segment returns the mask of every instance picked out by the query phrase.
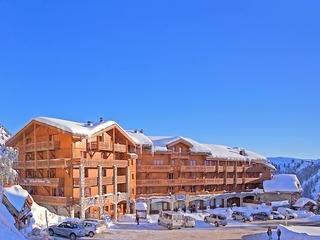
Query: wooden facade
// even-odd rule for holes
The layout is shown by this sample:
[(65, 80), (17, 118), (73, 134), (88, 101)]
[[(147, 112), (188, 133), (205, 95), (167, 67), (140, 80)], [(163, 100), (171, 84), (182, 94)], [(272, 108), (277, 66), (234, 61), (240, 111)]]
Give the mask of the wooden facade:
[[(41, 204), (54, 212), (72, 217), (90, 217), (101, 218), (107, 214), (114, 218), (123, 213), (135, 212), (135, 202), (143, 200), (147, 202), (150, 212), (156, 212), (160, 210), (173, 210), (177, 208), (186, 208), (196, 204), (199, 208), (222, 206), (247, 200), (253, 201), (253, 195), (248, 195), (238, 198), (228, 193), (238, 193), (261, 187), (263, 180), (270, 179), (270, 167), (264, 164), (266, 159), (244, 161), (240, 151), (239, 158), (217, 157), (208, 152), (194, 151), (192, 142), (179, 138), (166, 144), (164, 150), (158, 150), (154, 151), (152, 141), (141, 133), (137, 132), (152, 144), (144, 145), (135, 140), (135, 136), (125, 131), (116, 123), (101, 121), (95, 124), (89, 123), (81, 124), (58, 119), (44, 118), (35, 118), (10, 139), (5, 145), (19, 149), (19, 161), (13, 163), (13, 168), (19, 172), (19, 184), (31, 194), (37, 203)], [(229, 194), (225, 200), (221, 199), (220, 194)]]
[(56, 126), (50, 122), (34, 119), (8, 141), (7, 145), (19, 149), (19, 161), (13, 163), (13, 168), (19, 172), (19, 184), (31, 194), (36, 202), (47, 207), (52, 211), (61, 214), (80, 217), (100, 217), (105, 213), (115, 218), (122, 213), (126, 213), (130, 208), (129, 204), (131, 199), (135, 199), (135, 164), (134, 155), (129, 154), (129, 149), (133, 149), (134, 145), (123, 130), (115, 123), (108, 124), (101, 121), (98, 125), (103, 123), (106, 127), (88, 136), (64, 130), (63, 125)]

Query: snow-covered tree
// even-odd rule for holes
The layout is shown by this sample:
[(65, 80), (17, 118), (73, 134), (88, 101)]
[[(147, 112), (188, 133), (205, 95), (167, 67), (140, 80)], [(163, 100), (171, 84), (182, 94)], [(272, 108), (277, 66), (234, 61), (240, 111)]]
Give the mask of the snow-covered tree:
[(17, 161), (18, 155), (18, 151), (12, 148), (6, 147), (4, 145), (0, 145), (0, 176), (1, 184), (4, 185), (12, 183), (14, 183), (15, 180), (17, 176), (17, 172), (12, 168), (13, 161)]

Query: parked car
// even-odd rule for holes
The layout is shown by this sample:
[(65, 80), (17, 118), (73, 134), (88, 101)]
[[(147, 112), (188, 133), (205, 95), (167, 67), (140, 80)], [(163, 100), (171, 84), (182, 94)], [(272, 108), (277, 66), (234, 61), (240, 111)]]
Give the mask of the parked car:
[(96, 234), (99, 233), (103, 232), (104, 229), (105, 231), (105, 227), (101, 225), (102, 224), (95, 222), (91, 222), (85, 221), (80, 224), (84, 227), (86, 235), (92, 237)]
[(184, 215), (180, 213), (176, 212), (166, 211), (162, 212), (160, 212), (158, 220), (158, 225), (162, 225), (167, 227), (168, 229), (179, 228), (183, 227), (184, 223)]
[(273, 215), (270, 214), (265, 212), (260, 212), (253, 214), (253, 218), (256, 219), (267, 220), (271, 220), (273, 219)]
[(236, 220), (240, 220), (244, 222), (249, 221), (249, 222), (253, 221), (253, 219), (252, 215), (245, 212), (234, 211), (232, 214), (232, 219)]
[(284, 220), (285, 218), (286, 217), (279, 212), (277, 211), (271, 211), (272, 216), (273, 214), (273, 219), (277, 219)]
[(99, 223), (102, 229), (103, 228), (105, 229), (103, 229), (104, 231), (107, 227), (108, 226), (106, 221), (98, 219), (90, 218), (88, 218), (84, 220), (84, 222), (88, 222)]
[(225, 215), (221, 214), (209, 214), (211, 215), (207, 216), (204, 218), (204, 222), (209, 223), (214, 223), (215, 226), (218, 227), (221, 225), (225, 226), (226, 224), (227, 226), (227, 217)]
[(49, 235), (52, 236), (55, 234), (60, 235), (65, 237), (69, 237), (71, 240), (75, 240), (77, 237), (81, 237), (85, 236), (85, 231), (84, 227), (77, 223), (66, 221), (68, 222), (63, 222), (57, 225), (51, 225), (49, 228)]
[(298, 217), (297, 213), (293, 212), (295, 211), (289, 208), (281, 207), (280, 207), (277, 209), (278, 211), (279, 212), (289, 219), (296, 218)]
[(188, 216), (184, 216), (184, 225), (182, 226), (187, 227), (195, 227), (195, 221), (192, 217)]

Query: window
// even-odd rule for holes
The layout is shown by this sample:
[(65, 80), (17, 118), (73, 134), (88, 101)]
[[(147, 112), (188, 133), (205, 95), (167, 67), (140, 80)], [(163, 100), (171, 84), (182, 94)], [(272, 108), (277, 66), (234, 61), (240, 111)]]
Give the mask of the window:
[(171, 160), (171, 165), (174, 166), (175, 164), (175, 160)]
[(141, 159), (137, 159), (137, 165), (140, 166), (141, 166), (142, 163)]
[(84, 173), (85, 171), (85, 177), (89, 177), (89, 169), (87, 168), (86, 167)]
[(176, 150), (177, 149), (173, 146), (172, 148), (172, 152), (175, 152)]
[(132, 180), (134, 180), (134, 174), (132, 174)]
[(182, 147), (179, 147), (179, 153), (183, 152), (182, 151)]
[(168, 179), (174, 179), (174, 173), (168, 173)]
[(184, 192), (185, 190), (185, 186), (181, 186), (181, 192)]
[(49, 140), (50, 142), (53, 141), (53, 135), (49, 135)]
[(102, 169), (102, 176), (105, 177), (107, 176), (107, 170), (106, 169)]
[(190, 178), (192, 179), (196, 179), (196, 173), (190, 173)]
[(137, 190), (137, 194), (141, 194), (141, 187), (138, 187)]
[(107, 192), (107, 190), (106, 185), (102, 185), (102, 194), (106, 194)]
[(196, 160), (190, 160), (190, 166), (196, 166)]
[(132, 188), (132, 194), (136, 194), (134, 192), (134, 188)]
[(191, 186), (190, 188), (190, 192), (196, 192), (196, 187), (195, 186)]

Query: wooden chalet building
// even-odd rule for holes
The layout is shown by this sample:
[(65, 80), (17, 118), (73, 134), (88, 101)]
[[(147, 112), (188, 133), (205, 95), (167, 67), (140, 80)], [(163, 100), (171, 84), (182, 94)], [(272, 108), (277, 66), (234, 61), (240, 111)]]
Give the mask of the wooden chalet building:
[(144, 135), (142, 131), (128, 131), (128, 133), (134, 140), (137, 146), (136, 152), (138, 156), (136, 169), (137, 175), (136, 187), (137, 187), (136, 193), (137, 201), (146, 202), (149, 206), (150, 213), (155, 213), (161, 210), (165, 210), (186, 209), (192, 207), (202, 209), (231, 206), (233, 204), (239, 206), (246, 202), (253, 202), (259, 198), (258, 193), (252, 190), (258, 188), (262, 188), (263, 181), (271, 178), (271, 171), (276, 170), (268, 161), (265, 157), (247, 150), (240, 148), (233, 148), (225, 146), (209, 144), (202, 144), (188, 138), (180, 137), (149, 137)]
[(232, 148), (220, 145), (202, 144), (188, 138), (180, 137), (152, 137), (144, 135), (142, 130), (138, 131), (125, 131), (115, 122), (101, 120), (96, 123), (91, 122), (81, 123), (46, 117), (39, 117), (32, 120), (6, 142), (7, 146), (19, 148), (19, 161), (14, 162), (13, 168), (19, 172), (19, 184), (25, 188), (33, 197), (36, 202), (48, 208), (54, 212), (72, 217), (90, 217), (101, 218), (105, 213), (116, 219), (119, 214), (135, 212), (135, 202), (145, 202), (148, 207), (148, 213), (156, 213), (160, 210), (167, 210), (182, 209), (191, 207), (201, 209), (230, 206), (234, 204), (241, 205), (245, 202), (257, 200), (258, 194), (253, 189), (262, 188), (262, 181), (272, 178), (270, 172), (275, 169), (264, 156), (239, 148)]
[(124, 130), (116, 123), (112, 121), (105, 122), (102, 118), (98, 123), (89, 122), (85, 123), (74, 122), (53, 118), (39, 117), (32, 120), (6, 142), (7, 146), (19, 148), (19, 160), (13, 163), (13, 168), (19, 172), (19, 184), (29, 192), (36, 202), (56, 213), (74, 217), (101, 217), (103, 213), (108, 214), (115, 218), (121, 213), (129, 212), (131, 199), (135, 199), (135, 162), (136, 154), (130, 154), (134, 149), (135, 144)]

